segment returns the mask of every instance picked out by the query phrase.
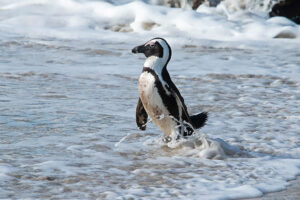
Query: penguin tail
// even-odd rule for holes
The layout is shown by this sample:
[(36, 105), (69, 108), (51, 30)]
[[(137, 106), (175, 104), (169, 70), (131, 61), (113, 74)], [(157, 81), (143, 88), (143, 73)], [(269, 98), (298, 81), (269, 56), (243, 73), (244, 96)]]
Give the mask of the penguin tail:
[(204, 126), (206, 122), (208, 117), (208, 113), (207, 112), (203, 112), (195, 115), (190, 116), (191, 121), (194, 128), (197, 129), (198, 129)]

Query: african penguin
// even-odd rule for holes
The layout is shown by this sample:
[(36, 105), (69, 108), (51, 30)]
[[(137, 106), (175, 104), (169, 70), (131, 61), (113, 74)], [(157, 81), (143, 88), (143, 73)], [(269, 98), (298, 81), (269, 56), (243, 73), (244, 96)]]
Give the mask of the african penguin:
[(167, 65), (170, 60), (172, 52), (170, 47), (164, 38), (155, 38), (142, 45), (136, 47), (132, 49), (132, 53), (143, 53), (146, 57), (142, 72), (138, 80), (139, 99), (136, 110), (136, 121), (137, 125), (141, 130), (145, 130), (148, 116), (149, 116), (155, 125), (159, 127), (164, 134), (168, 137), (177, 131), (181, 136), (189, 136), (193, 134), (194, 130), (204, 126), (207, 119), (207, 113), (203, 112), (199, 114), (190, 116), (188, 113), (184, 100), (174, 83), (173, 83), (167, 70)]

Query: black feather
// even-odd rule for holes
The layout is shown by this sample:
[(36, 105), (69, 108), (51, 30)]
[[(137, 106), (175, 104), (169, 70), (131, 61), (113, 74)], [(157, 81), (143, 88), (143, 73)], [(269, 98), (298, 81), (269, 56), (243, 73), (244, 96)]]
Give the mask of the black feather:
[(140, 98), (139, 97), (138, 103), (136, 109), (136, 121), (137, 125), (141, 130), (145, 130), (146, 128), (146, 126), (148, 115), (146, 112), (144, 107), (142, 103)]
[(200, 114), (190, 116), (191, 121), (194, 128), (197, 129), (198, 129), (204, 126), (207, 120), (208, 116), (207, 112), (201, 112), (203, 113), (198, 113)]

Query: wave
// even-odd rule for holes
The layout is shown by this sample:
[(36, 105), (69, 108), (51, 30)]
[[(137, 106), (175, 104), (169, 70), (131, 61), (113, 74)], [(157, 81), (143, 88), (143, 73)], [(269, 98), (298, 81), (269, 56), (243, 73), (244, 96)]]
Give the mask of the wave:
[[(265, 3), (261, 12), (251, 12), (256, 9), (257, 3), (252, 3), (257, 1), (238, 1), (226, 0), (222, 2), (216, 7), (209, 7), (204, 4), (195, 11), (187, 9), (171, 8), (164, 6), (159, 6), (153, 1), (89, 1), (67, 0), (62, 1), (56, 0), (34, 0), (18, 1), (15, 0), (11, 1), (1, 1), (0, 6), (1, 14), (0, 29), (3, 35), (11, 35), (35, 37), (78, 38), (114, 39), (125, 40), (123, 38), (144, 36), (150, 34), (164, 37), (183, 38), (187, 40), (200, 39), (223, 40), (223, 41), (247, 39), (254, 40), (262, 40), (276, 38), (299, 38), (300, 32), (299, 26), (287, 19), (280, 17), (276, 17), (269, 19), (266, 16), (267, 11), (270, 7), (270, 3)], [(277, 2), (270, 0), (265, 0), (264, 2)], [(134, 33), (134, 36), (129, 34)]]

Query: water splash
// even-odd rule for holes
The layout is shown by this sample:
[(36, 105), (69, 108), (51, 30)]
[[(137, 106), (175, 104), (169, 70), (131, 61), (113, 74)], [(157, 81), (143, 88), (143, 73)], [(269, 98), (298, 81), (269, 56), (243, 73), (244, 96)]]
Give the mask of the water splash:
[(131, 133), (128, 133), (127, 135), (123, 137), (116, 143), (115, 144), (114, 146), (117, 147), (124, 141), (127, 140), (125, 139), (131, 135)]
[(272, 9), (273, 5), (279, 2), (281, 0), (226, 0), (220, 3), (224, 5), (228, 10), (232, 12), (244, 10), (243, 11), (259, 12), (263, 12), (267, 13), (268, 12)]
[(179, 133), (175, 133), (170, 136), (171, 139), (166, 142), (164, 137), (160, 137), (156, 139), (148, 139), (144, 144), (151, 146), (157, 144), (161, 147), (166, 148), (182, 155), (192, 157), (196, 157), (208, 159), (218, 159), (216, 160), (225, 159), (231, 157), (252, 157), (242, 146), (238, 146), (232, 145), (223, 140), (219, 138), (210, 138), (205, 133), (195, 132), (195, 134), (191, 136), (183, 138), (176, 138)]

